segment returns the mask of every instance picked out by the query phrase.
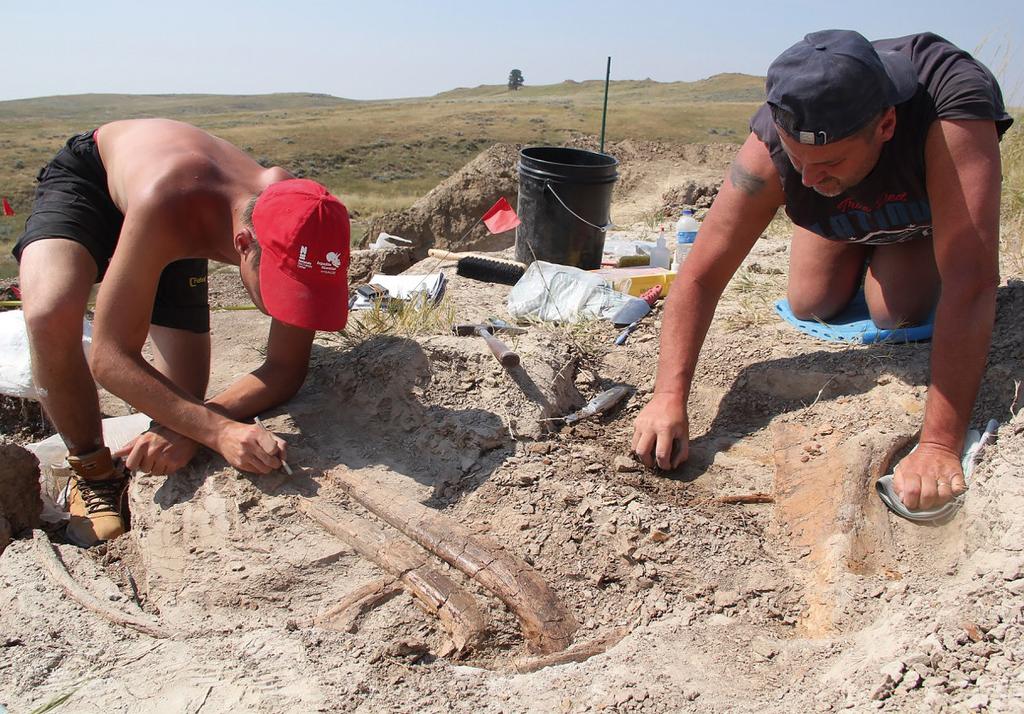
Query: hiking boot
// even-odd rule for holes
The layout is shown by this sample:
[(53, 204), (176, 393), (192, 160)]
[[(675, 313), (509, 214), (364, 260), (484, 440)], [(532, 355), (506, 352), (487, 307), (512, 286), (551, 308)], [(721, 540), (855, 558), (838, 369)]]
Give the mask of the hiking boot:
[(126, 531), (128, 474), (119, 461), (116, 466), (107, 447), (88, 454), (77, 456), (69, 456), (67, 460), (72, 470), (67, 489), (67, 501), (70, 518), (66, 530), (68, 540), (81, 547), (90, 547), (116, 538)]

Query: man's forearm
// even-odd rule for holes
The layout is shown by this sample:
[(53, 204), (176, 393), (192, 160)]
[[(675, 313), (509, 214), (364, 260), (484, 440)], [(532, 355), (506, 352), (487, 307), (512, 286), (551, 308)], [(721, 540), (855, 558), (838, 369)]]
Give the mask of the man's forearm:
[(224, 390), (207, 402), (209, 407), (230, 418), (237, 420), (246, 420), (268, 409), (288, 401), (298, 392), (305, 380), (308, 370), (314, 332), (290, 326), (273, 319), (269, 333), (265, 360), (259, 368), (235, 381)]
[(964, 296), (945, 289), (937, 307), (931, 359), (931, 378), (920, 442), (936, 444), (957, 453), (961, 451), (965, 434), (985, 367), (995, 315), (996, 291), (994, 285)]
[(674, 283), (666, 303), (666, 309), (661, 331), (660, 354), (654, 393), (678, 393), (684, 401), (688, 398), (700, 350), (714, 314), (722, 290), (710, 289), (684, 272)]
[(265, 366), (236, 380), (223, 391), (207, 401), (208, 407), (234, 420), (246, 420), (264, 411), (287, 401), (301, 388), (302, 380), (296, 378), (284, 379), (268, 377), (266, 373), (272, 371)]
[(193, 396), (180, 389), (138, 355), (132, 355), (116, 349), (104, 349), (96, 344), (93, 355), (93, 372), (97, 381), (110, 392), (123, 399), (135, 408), (147, 414), (159, 423), (202, 444), (215, 448), (215, 436), (226, 419), (223, 415), (207, 407)]

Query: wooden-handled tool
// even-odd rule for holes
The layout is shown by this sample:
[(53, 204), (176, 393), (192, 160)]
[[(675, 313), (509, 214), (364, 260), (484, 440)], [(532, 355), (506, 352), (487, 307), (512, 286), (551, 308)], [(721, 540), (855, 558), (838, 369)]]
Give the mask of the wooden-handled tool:
[(506, 368), (513, 368), (519, 366), (520, 362), (519, 355), (491, 333), (489, 328), (482, 326), (476, 326), (476, 333), (484, 339), (492, 353), (501, 365)]
[(520, 364), (520, 356), (502, 341), (493, 335), (493, 331), (502, 331), (502, 327), (486, 324), (455, 324), (453, 328), (453, 333), (460, 336), (475, 335), (482, 337), (497, 360), (504, 368), (514, 368)]

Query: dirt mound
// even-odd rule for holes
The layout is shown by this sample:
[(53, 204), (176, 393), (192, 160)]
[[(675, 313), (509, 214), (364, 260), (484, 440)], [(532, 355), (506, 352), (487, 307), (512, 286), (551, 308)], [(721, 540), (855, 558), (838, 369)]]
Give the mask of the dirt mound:
[(516, 166), (521, 145), (499, 143), (492, 146), (432, 190), (407, 210), (384, 214), (370, 223), (367, 238), (371, 242), (382, 231), (413, 241), (419, 258), (425, 255), (428, 248), (434, 247), (462, 251), (485, 251), (500, 250), (512, 245), (513, 233), (492, 236), (479, 221), (496, 200), (503, 196), (515, 207), (518, 195), (518, 177)]
[(23, 447), (10, 441), (5, 437), (0, 437), (0, 553), (1, 555), (13, 536), (38, 526), (42, 503), (39, 495), (38, 460)]
[(688, 181), (684, 186), (675, 187), (668, 190), (662, 195), (662, 211), (667, 215), (673, 216), (679, 214), (684, 208), (705, 209), (709, 208), (717, 195), (722, 183), (721, 181), (711, 182)]
[[(381, 230), (414, 241), (414, 257), (422, 258), (430, 246), (455, 251), (498, 251), (510, 247), (515, 239), (512, 232), (492, 237), (478, 221), (500, 196), (505, 196), (515, 208), (518, 196), (518, 154), (522, 144), (495, 144), (406, 210), (386, 214), (371, 221), (366, 240), (373, 241)], [(607, 144), (604, 151), (620, 160), (619, 177), (613, 192), (613, 218), (618, 226), (625, 227), (637, 222), (649, 222), (652, 215), (675, 216), (685, 207), (706, 208), (716, 195), (724, 174), (738, 147), (731, 144), (696, 144), (676, 145), (652, 141), (624, 140)], [(600, 143), (594, 136), (579, 134), (567, 143), (571, 147), (597, 151)]]
[[(717, 171), (728, 167), (739, 147), (735, 144), (723, 143), (707, 143), (679, 144), (647, 140), (626, 139), (619, 141), (605, 142), (605, 153), (616, 157), (620, 162), (642, 164), (656, 161), (666, 158)], [(577, 134), (568, 142), (569, 146), (598, 152), (600, 144), (596, 136), (584, 134)]]
[[(613, 198), (613, 218), (617, 226), (626, 227), (641, 223), (649, 225), (657, 219), (667, 219), (677, 216), (684, 207), (703, 209), (709, 207), (738, 148), (736, 144), (671, 144), (662, 142), (626, 139), (621, 141), (606, 143), (604, 151), (620, 160), (619, 175)], [(597, 151), (600, 144), (595, 137), (581, 134), (573, 137), (570, 143), (574, 147)]]

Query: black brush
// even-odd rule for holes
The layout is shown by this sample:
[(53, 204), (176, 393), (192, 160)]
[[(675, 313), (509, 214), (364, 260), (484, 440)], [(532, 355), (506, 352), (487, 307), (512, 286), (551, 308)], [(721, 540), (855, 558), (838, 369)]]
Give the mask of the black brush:
[(456, 270), (457, 275), (483, 282), (515, 285), (525, 273), (525, 266), (518, 262), (487, 258), (476, 256), (467, 256), (458, 259)]

